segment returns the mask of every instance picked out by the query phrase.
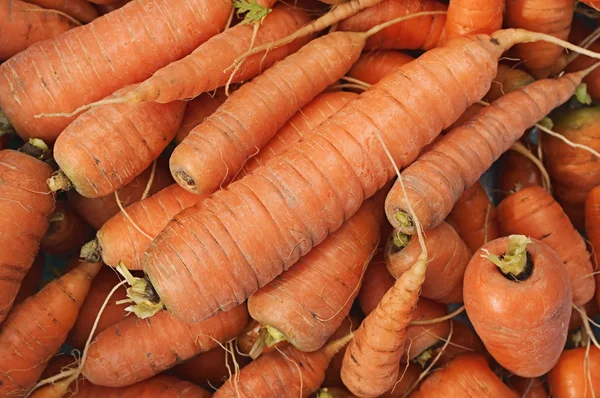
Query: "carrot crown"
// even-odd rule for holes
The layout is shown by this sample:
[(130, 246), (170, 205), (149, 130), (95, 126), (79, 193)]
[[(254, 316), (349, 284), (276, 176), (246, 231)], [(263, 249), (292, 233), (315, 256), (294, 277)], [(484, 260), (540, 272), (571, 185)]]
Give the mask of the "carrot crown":
[(531, 240), (527, 237), (523, 235), (511, 235), (509, 238), (509, 242), (507, 246), (506, 253), (500, 257), (494, 254), (488, 252), (482, 257), (486, 258), (500, 268), (501, 272), (505, 275), (510, 275), (517, 278), (526, 271), (528, 259), (527, 256), (527, 244), (531, 243)]
[(130, 303), (135, 303), (124, 310), (132, 312), (142, 319), (150, 317), (162, 310), (164, 306), (149, 282), (143, 278), (134, 277), (124, 265), (121, 261), (117, 267), (117, 271), (125, 278), (130, 286), (127, 290), (127, 295), (128, 299), (118, 301), (117, 304)]

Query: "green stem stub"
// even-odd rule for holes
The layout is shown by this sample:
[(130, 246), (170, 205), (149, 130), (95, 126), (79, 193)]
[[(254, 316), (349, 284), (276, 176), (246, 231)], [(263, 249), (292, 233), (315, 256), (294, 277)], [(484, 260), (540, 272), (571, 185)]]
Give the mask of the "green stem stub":
[(316, 397), (319, 398), (334, 398), (332, 394), (329, 392), (328, 388), (321, 388), (317, 393)]
[(165, 308), (163, 304), (149, 282), (149, 281), (143, 278), (134, 277), (121, 261), (117, 267), (117, 271), (125, 278), (130, 286), (127, 290), (127, 295), (128, 299), (118, 301), (117, 304), (130, 303), (134, 303), (125, 309), (126, 311), (135, 313), (139, 318), (144, 319), (152, 316)]
[(531, 275), (532, 269), (532, 262), (529, 254), (527, 251), (527, 244), (532, 243), (530, 239), (523, 235), (510, 235), (509, 240), (505, 254), (498, 256), (489, 252), (482, 256), (486, 258), (496, 265), (504, 275), (510, 279), (521, 281), (525, 280)]
[(425, 369), (427, 365), (433, 357), (433, 347), (430, 348), (424, 351), (415, 358), (414, 361), (418, 363), (423, 369)]
[(592, 104), (592, 99), (590, 95), (588, 94), (587, 89), (587, 85), (584, 83), (582, 83), (576, 88), (575, 95), (576, 98), (581, 104), (588, 105)]
[(400, 210), (396, 212), (395, 216), (396, 220), (398, 223), (398, 229), (402, 231), (412, 229), (414, 226), (414, 224), (411, 217), (407, 212), (403, 210)]
[(259, 333), (259, 337), (252, 348), (249, 354), (252, 359), (256, 359), (261, 354), (265, 347), (272, 347), (278, 343), (286, 340), (286, 338), (280, 331), (270, 325), (266, 325), (260, 329)]

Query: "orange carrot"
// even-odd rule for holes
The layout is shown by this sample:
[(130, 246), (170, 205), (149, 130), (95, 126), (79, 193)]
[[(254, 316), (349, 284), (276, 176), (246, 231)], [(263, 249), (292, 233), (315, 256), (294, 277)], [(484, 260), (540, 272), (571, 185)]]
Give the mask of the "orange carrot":
[(67, 1), (63, 0), (28, 0), (28, 3), (37, 5), (44, 8), (61, 11), (69, 15), (79, 21), (85, 23), (91, 22), (93, 20), (98, 17), (98, 13), (94, 7), (87, 1), (83, 0), (71, 0)]
[(0, 6), (0, 19), (3, 23), (0, 27), (0, 62), (8, 59), (37, 42), (52, 38), (78, 25), (64, 16), (50, 10), (46, 10), (36, 5), (17, 0), (4, 0)]
[[(585, 202), (585, 231), (592, 250), (592, 259), (596, 268), (598, 268), (598, 264), (600, 264), (600, 187), (595, 187), (590, 192)], [(599, 309), (600, 307), (600, 289), (596, 289), (596, 301)], [(596, 274), (596, 283), (600, 283), (600, 277)]]
[(518, 398), (520, 396), (506, 386), (490, 368), (485, 357), (474, 354), (465, 354), (457, 357), (441, 369), (439, 369), (424, 380), (419, 389), (411, 395), (411, 398), (450, 397), (456, 397), (501, 398)]
[(542, 241), (556, 251), (568, 271), (572, 287), (573, 302), (579, 306), (585, 304), (594, 296), (595, 286), (593, 275), (593, 268), (583, 240), (571, 223), (556, 201), (540, 187), (531, 186), (523, 189), (511, 195), (502, 201), (498, 207), (498, 219), (503, 230), (510, 234), (522, 234)]
[[(365, 49), (419, 49), (428, 50), (439, 45), (442, 39), (446, 20), (446, 15), (431, 15), (412, 19), (393, 25), (374, 35), (367, 40)], [(445, 11), (447, 6), (434, 0), (384, 0), (373, 6), (362, 11), (354, 16), (343, 21), (338, 24), (338, 30), (363, 32), (383, 22), (406, 15), (424, 11)]]
[(117, 0), (115, 1), (114, 1), (109, 4), (96, 4), (95, 7), (98, 11), (100, 15), (103, 15), (113, 11), (119, 8), (120, 8), (129, 2), (131, 0)]
[(41, 240), (49, 226), (49, 219), (54, 207), (54, 198), (45, 185), (45, 181), (52, 171), (48, 165), (34, 158), (19, 152), (7, 149), (0, 152), (0, 215), (0, 276), (0, 323), (5, 319), (13, 303), (23, 279), (35, 260)]
[(369, 84), (375, 84), (385, 76), (393, 72), (399, 67), (415, 59), (413, 57), (400, 51), (390, 50), (381, 50), (365, 53), (363, 54), (346, 75), (365, 82)]
[(498, 99), (502, 96), (534, 82), (535, 80), (531, 75), (524, 71), (504, 64), (499, 64), (497, 74), (488, 92), (484, 98), (486, 101), (491, 102)]
[(557, 79), (540, 80), (505, 95), (480, 111), (467, 123), (454, 129), (401, 173), (405, 182), (409, 197), (405, 198), (398, 182), (391, 190), (386, 201), (386, 213), (391, 224), (402, 232), (415, 233), (406, 211), (408, 201), (415, 204), (414, 211), (425, 229), (433, 228), (441, 223), (448, 215), (466, 188), (474, 184), (499, 156), (509, 148), (523, 134), (526, 129), (534, 125), (552, 110), (568, 100), (574, 93), (586, 72), (581, 71), (574, 74), (567, 74)]
[[(568, 38), (574, 11), (575, 2), (568, 0), (553, 0), (549, 1), (529, 0), (512, 0), (506, 2), (506, 25), (511, 28), (521, 28), (537, 32), (546, 33), (563, 40)], [(524, 63), (533, 76), (537, 78), (546, 78), (551, 68), (564, 49), (556, 45), (542, 42), (533, 43), (525, 43), (516, 45), (515, 50), (517, 55)]]
[(227, 98), (224, 89), (219, 89), (214, 93), (204, 93), (188, 102), (180, 127), (174, 138), (176, 143), (181, 143), (186, 138), (190, 131), (205, 120), (209, 116), (213, 113), (224, 103)]
[(500, 0), (480, 0), (476, 1), (470, 0), (451, 0), (448, 7), (448, 11), (445, 29), (446, 39), (473, 34), (485, 33), (486, 34), (491, 34), (502, 27), (504, 1)]
[(267, 285), (256, 292), (248, 300), (248, 309), (251, 317), (265, 325), (272, 339), (279, 340), (285, 339), (302, 351), (312, 352), (321, 348), (340, 325), (350, 310), (351, 305), (359, 290), (364, 271), (378, 245), (380, 226), (383, 216), (381, 207), (383, 196), (378, 200), (368, 200), (358, 212), (325, 240), (297, 262), (290, 270), (280, 275)]
[[(231, 0), (143, 0), (131, 2), (116, 11), (99, 18), (86, 25), (72, 29), (53, 39), (37, 43), (0, 66), (0, 106), (18, 133), (24, 138), (36, 137), (48, 142), (54, 141), (64, 128), (73, 121), (74, 117), (34, 117), (39, 114), (69, 112), (82, 105), (103, 98), (118, 89), (143, 79), (160, 68), (186, 55), (224, 27), (231, 10)], [(70, 62), (64, 62), (67, 56)], [(169, 10), (168, 17), (164, 10)]]
[(549, 394), (544, 386), (544, 382), (539, 378), (523, 378), (516, 376), (510, 378), (510, 384), (514, 390), (518, 392), (522, 398), (550, 398)]
[[(406, 328), (406, 341), (404, 351), (409, 360), (415, 359), (428, 350), (439, 344), (449, 335), (450, 329), (450, 320), (442, 321), (420, 325), (411, 325)], [(411, 321), (426, 321), (443, 317), (448, 316), (448, 310), (447, 306), (431, 300), (421, 297), (413, 309)]]
[[(80, 195), (75, 191), (69, 191), (66, 196), (73, 207), (85, 221), (95, 229), (100, 229), (104, 223), (116, 214), (120, 212), (114, 193), (98, 198), (87, 198)], [(152, 173), (152, 167), (149, 168), (126, 185), (117, 191), (119, 198), (124, 208), (140, 200), (147, 186)], [(151, 195), (174, 183), (166, 164), (159, 159), (157, 165), (149, 194)]]
[(358, 295), (358, 301), (364, 314), (367, 315), (373, 311), (381, 299), (390, 288), (394, 285), (395, 279), (389, 272), (387, 269), (384, 254), (384, 250), (375, 255), (365, 271), (364, 280)]
[(0, 336), (0, 396), (5, 397), (18, 397), (23, 395), (38, 379), (51, 356), (59, 350), (75, 320), (95, 274), (100, 270), (101, 264), (83, 263), (80, 266), (47, 285), (39, 292), (15, 307), (3, 324)]
[(475, 253), (467, 267), (464, 282), (464, 295), (465, 309), (477, 333), (494, 359), (504, 367), (517, 375), (525, 377), (538, 377), (550, 370), (559, 358), (567, 337), (572, 305), (572, 293), (570, 284), (565, 283), (569, 275), (559, 256), (546, 244), (537, 240), (531, 240), (523, 235), (511, 235), (510, 237), (500, 238), (488, 243)]
[[(322, 386), (343, 386), (343, 383), (341, 379), (340, 373), (345, 353), (347, 346), (344, 346), (331, 360), (325, 373), (325, 377)], [(357, 313), (360, 311), (355, 311), (355, 312), (351, 311), (328, 341), (329, 342), (339, 339), (351, 332), (354, 332), (358, 328), (364, 317)]]
[[(579, 329), (583, 326), (583, 320), (579, 311), (572, 311), (571, 317), (570, 319), (568, 329), (570, 333)], [(583, 306), (583, 308), (586, 312), (587, 316), (591, 319), (596, 317), (600, 313), (600, 309), (598, 307), (596, 300), (592, 300)]]
[(442, 366), (449, 362), (456, 357), (463, 354), (474, 353), (485, 355), (489, 355), (480, 339), (472, 329), (472, 328), (463, 323), (456, 321), (452, 321), (453, 325), (453, 332), (448, 345), (444, 348), (438, 344), (439, 345), (431, 347), (431, 358), (434, 358), (440, 355), (436, 365)]
[(248, 313), (245, 305), (241, 305), (228, 312), (224, 312), (208, 320), (192, 324), (186, 324), (177, 320), (165, 310), (150, 318), (142, 320), (134, 316), (128, 317), (111, 326), (98, 334), (89, 347), (88, 356), (83, 368), (83, 376), (94, 384), (112, 387), (127, 386), (149, 378), (202, 352), (208, 351), (222, 343), (235, 337), (247, 323)]
[[(587, 92), (593, 99), (597, 100), (600, 99), (600, 70), (594, 70), (583, 80), (586, 85)], [(576, 43), (580, 42), (593, 32), (592, 30), (587, 28), (584, 23), (574, 23), (571, 28), (571, 32), (569, 37), (569, 41)], [(564, 69), (568, 72), (576, 71), (584, 69), (594, 64), (595, 62), (592, 58), (585, 56), (578, 56)], [(600, 42), (596, 41), (591, 43), (588, 48), (592, 51), (596, 52), (600, 51)]]
[[(439, 226), (425, 232), (425, 242), (430, 260), (428, 264), (425, 281), (422, 287), (421, 296), (443, 303), (455, 303), (462, 302), (462, 283), (465, 268), (471, 257), (471, 252), (457, 233), (449, 224), (442, 222)], [(389, 237), (386, 249), (386, 264), (391, 275), (397, 278), (409, 269), (421, 253), (421, 248), (417, 239), (411, 239), (411, 236), (396, 231)]]
[(559, 183), (555, 181), (552, 187), (552, 192), (555, 199), (559, 204), (575, 228), (582, 231), (585, 227), (585, 220), (584, 203), (588, 195), (591, 188), (583, 189), (578, 189)]
[(39, 289), (44, 271), (45, 263), (45, 258), (43, 254), (38, 254), (29, 270), (23, 279), (19, 290), (16, 296), (14, 301), (14, 305), (19, 304), (27, 298), (34, 295)]
[(503, 198), (522, 188), (530, 186), (543, 186), (542, 176), (539, 168), (530, 160), (521, 154), (511, 150), (509, 150), (500, 157), (499, 177), (498, 188)]
[(557, 398), (590, 398), (600, 394), (600, 350), (593, 346), (589, 352), (589, 362), (586, 367), (586, 348), (583, 347), (564, 351), (561, 356), (558, 362), (548, 374), (548, 382), (551, 396)]
[[(261, 333), (263, 329), (263, 325), (251, 318), (247, 324), (237, 337), (236, 340), (237, 350), (248, 357), (256, 343), (261, 337)], [(279, 346), (287, 345), (287, 342), (281, 342), (277, 344), (270, 347), (266, 346), (263, 347), (262, 354), (266, 353), (266, 352), (275, 350)]]
[(79, 251), (83, 244), (93, 237), (94, 231), (73, 209), (66, 200), (58, 200), (55, 209), (50, 218), (50, 226), (41, 241), (41, 249), (49, 254), (62, 257), (67, 257)]

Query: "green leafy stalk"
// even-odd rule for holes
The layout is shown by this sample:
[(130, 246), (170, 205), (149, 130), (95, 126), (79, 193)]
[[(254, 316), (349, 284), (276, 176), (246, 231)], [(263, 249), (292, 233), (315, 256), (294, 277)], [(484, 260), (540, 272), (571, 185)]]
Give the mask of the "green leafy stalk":
[(245, 14), (244, 18), (241, 24), (262, 23), (263, 19), (273, 10), (257, 4), (255, 0), (235, 0), (233, 3), (233, 7), (237, 10), (236, 12), (239, 18), (243, 14)]

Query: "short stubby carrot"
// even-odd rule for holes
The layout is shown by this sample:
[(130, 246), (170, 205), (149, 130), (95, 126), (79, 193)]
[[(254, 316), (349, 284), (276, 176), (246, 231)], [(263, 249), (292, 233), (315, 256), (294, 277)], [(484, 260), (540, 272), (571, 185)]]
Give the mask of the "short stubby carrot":
[(476, 252), (467, 267), (464, 280), (464, 298), (466, 311), (477, 333), (494, 359), (510, 372), (523, 377), (537, 377), (543, 375), (553, 367), (562, 352), (567, 337), (572, 305), (572, 293), (570, 284), (564, 282), (570, 275), (559, 257), (552, 248), (538, 240), (531, 240), (523, 235), (512, 235), (491, 241)]
[(51, 10), (46, 10), (33, 4), (17, 0), (5, 0), (0, 5), (0, 20), (2, 20), (0, 27), (0, 61), (4, 61), (24, 50), (33, 44), (59, 35), (64, 32), (77, 26), (75, 23), (64, 16), (56, 13)]
[(375, 84), (385, 76), (390, 73), (394, 72), (397, 68), (415, 59), (413, 57), (400, 51), (392, 50), (377, 50), (364, 53), (352, 67), (347, 75), (353, 78), (360, 80), (369, 84)]
[[(217, 110), (226, 100), (228, 98), (224, 89), (219, 89), (214, 93), (204, 93), (188, 102), (180, 127), (174, 138), (176, 144), (181, 143), (187, 136), (191, 130), (200, 124), (209, 116)], [(230, 87), (230, 93), (232, 90)]]
[[(166, 104), (148, 103), (131, 105), (127, 104), (108, 104), (98, 108), (91, 109), (82, 114), (63, 131), (56, 141), (53, 153), (60, 170), (49, 182), (50, 188), (54, 191), (74, 188), (82, 196), (96, 198), (110, 194), (123, 187), (144, 171), (161, 153), (173, 138), (179, 129), (186, 105), (184, 101), (177, 101)], [(129, 86), (116, 93), (129, 91), (133, 88)]]
[[(51, 40), (36, 43), (0, 66), (0, 107), (22, 138), (40, 138), (48, 143), (54, 141), (66, 126), (73, 121), (74, 117), (35, 117), (40, 114), (70, 112), (82, 105), (101, 99), (118, 89), (141, 80), (162, 67), (188, 54), (203, 42), (223, 29), (231, 11), (232, 0), (143, 0), (132, 2), (113, 12), (96, 19), (89, 24), (72, 29)], [(168, 17), (164, 10), (169, 10)]]
[(0, 151), (0, 216), (0, 323), (5, 319), (12, 305), (24, 277), (36, 258), (40, 243), (49, 226), (49, 220), (55, 204), (53, 195), (45, 185), (44, 180), (48, 178), (52, 170), (48, 165), (28, 155), (7, 149)]
[(222, 313), (208, 320), (192, 324), (186, 324), (176, 319), (165, 310), (148, 319), (140, 319), (135, 316), (127, 317), (98, 334), (89, 347), (88, 356), (83, 368), (83, 376), (94, 384), (112, 387), (120, 387), (134, 384), (151, 377), (200, 353), (205, 352), (235, 337), (247, 323), (248, 315), (246, 305), (243, 304), (227, 312)]
[(548, 374), (547, 378), (549, 387), (552, 397), (561, 398), (591, 398), (600, 394), (600, 350), (593, 346), (587, 355), (585, 347), (564, 350), (558, 362)]
[(41, 250), (49, 254), (60, 257), (66, 258), (78, 252), (83, 244), (90, 240), (94, 235), (94, 231), (92, 227), (74, 210), (67, 200), (60, 200), (56, 202), (55, 210), (50, 217), (50, 224), (46, 233), (40, 243)]
[[(438, 227), (425, 231), (425, 243), (430, 260), (428, 264), (425, 281), (422, 287), (421, 296), (443, 303), (457, 303), (462, 302), (462, 284), (464, 271), (472, 254), (456, 231), (449, 224), (442, 222)], [(396, 230), (389, 238), (386, 248), (386, 261), (387, 267), (391, 274), (397, 278), (409, 269), (421, 253), (421, 249), (418, 240)]]
[(367, 315), (372, 312), (388, 290), (394, 285), (395, 280), (386, 267), (385, 253), (382, 249), (372, 259), (365, 272), (364, 279), (357, 297), (361, 309), (364, 314)]
[(380, 201), (370, 200), (364, 203), (360, 210), (324, 241), (299, 260), (293, 267), (259, 290), (248, 299), (248, 307), (251, 317), (279, 333), (286, 340), (302, 351), (312, 352), (322, 347), (339, 326), (347, 315), (358, 292), (364, 271), (378, 246), (380, 226), (383, 217), (382, 206), (383, 196)]
[(386, 212), (390, 223), (396, 228), (405, 233), (414, 233), (414, 228), (407, 214), (407, 202), (413, 203), (415, 214), (425, 229), (433, 228), (441, 223), (448, 215), (466, 188), (474, 184), (499, 156), (507, 150), (530, 127), (534, 125), (552, 110), (568, 100), (574, 93), (586, 72), (581, 71), (574, 74), (567, 74), (555, 79), (540, 80), (505, 95), (481, 110), (465, 124), (456, 128), (446, 135), (415, 162), (402, 172), (407, 192), (406, 199), (398, 182), (391, 190), (386, 201)]
[(510, 234), (522, 234), (541, 241), (545, 243), (556, 251), (567, 269), (572, 287), (573, 302), (577, 305), (583, 305), (593, 298), (595, 290), (595, 283), (593, 275), (594, 270), (583, 239), (575, 229), (558, 203), (542, 187), (532, 186), (523, 189), (509, 196), (498, 205), (498, 217), (502, 230)]
[[(368, 39), (365, 49), (417, 49), (428, 50), (439, 45), (443, 37), (446, 20), (446, 15), (424, 16), (399, 23), (387, 28)], [(402, 16), (424, 11), (446, 11), (446, 6), (442, 3), (432, 0), (385, 0), (372, 7), (368, 8), (338, 24), (338, 30), (345, 31), (365, 31), (383, 22)]]
[(44, 8), (63, 12), (81, 22), (86, 23), (90, 22), (98, 17), (98, 12), (87, 0), (71, 0), (67, 1), (63, 0), (28, 0), (28, 3), (37, 5)]
[(0, 336), (0, 397), (22, 397), (34, 384), (42, 373), (50, 357), (59, 350), (65, 340), (70, 329), (75, 322), (82, 304), (94, 277), (100, 269), (101, 264), (83, 263), (76, 268), (45, 286), (41, 291), (27, 299), (15, 307), (3, 324)]
[(445, 29), (445, 38), (450, 39), (471, 34), (477, 34), (481, 33), (490, 34), (502, 28), (504, 1), (500, 0), (451, 0), (449, 3)]

